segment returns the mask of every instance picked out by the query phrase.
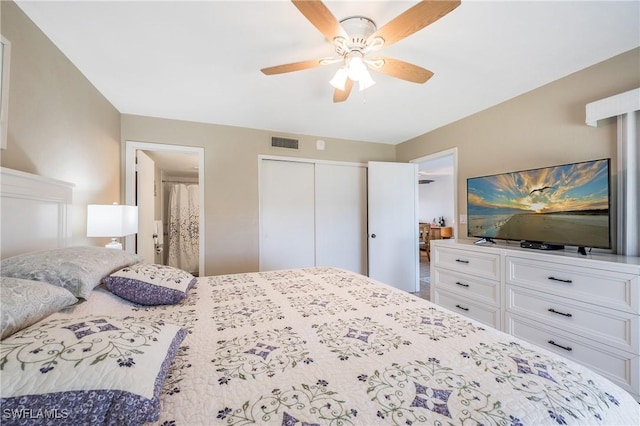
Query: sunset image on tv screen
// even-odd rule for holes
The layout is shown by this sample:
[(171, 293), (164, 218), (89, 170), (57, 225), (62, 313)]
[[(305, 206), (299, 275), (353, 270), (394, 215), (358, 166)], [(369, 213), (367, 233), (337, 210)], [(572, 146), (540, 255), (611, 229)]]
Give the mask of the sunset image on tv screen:
[(609, 248), (609, 159), (592, 161), (467, 179), (468, 227), (469, 236), (485, 237), (512, 240), (521, 240), (590, 247)]

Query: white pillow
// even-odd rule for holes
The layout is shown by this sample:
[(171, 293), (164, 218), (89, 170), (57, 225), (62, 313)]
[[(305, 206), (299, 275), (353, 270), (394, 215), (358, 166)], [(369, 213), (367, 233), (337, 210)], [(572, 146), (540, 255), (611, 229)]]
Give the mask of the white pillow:
[(120, 250), (97, 247), (79, 246), (32, 252), (4, 259), (0, 263), (0, 275), (4, 276), (45, 282), (65, 288), (78, 298), (87, 299), (93, 288), (100, 284), (103, 278), (123, 267), (143, 261), (141, 256)]
[(27, 327), (56, 312), (77, 302), (77, 298), (66, 289), (41, 282), (8, 277), (0, 277), (0, 317), (1, 339)]

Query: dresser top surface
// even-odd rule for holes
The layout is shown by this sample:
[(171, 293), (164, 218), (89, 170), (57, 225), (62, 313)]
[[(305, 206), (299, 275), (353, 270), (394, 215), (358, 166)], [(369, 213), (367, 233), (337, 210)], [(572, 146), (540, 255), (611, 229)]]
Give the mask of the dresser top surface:
[(459, 239), (457, 240), (435, 240), (430, 243), (435, 247), (447, 247), (470, 250), (480, 252), (493, 253), (504, 252), (505, 255), (509, 255), (549, 261), (566, 262), (588, 266), (587, 264), (594, 266), (601, 263), (612, 263), (620, 265), (627, 265), (636, 270), (636, 273), (640, 273), (640, 257), (625, 256), (598, 251), (594, 252), (589, 252), (585, 255), (577, 254), (577, 248), (566, 248), (562, 250), (540, 250), (524, 248), (520, 247), (518, 242), (498, 240), (494, 243), (475, 244), (477, 240), (469, 239)]

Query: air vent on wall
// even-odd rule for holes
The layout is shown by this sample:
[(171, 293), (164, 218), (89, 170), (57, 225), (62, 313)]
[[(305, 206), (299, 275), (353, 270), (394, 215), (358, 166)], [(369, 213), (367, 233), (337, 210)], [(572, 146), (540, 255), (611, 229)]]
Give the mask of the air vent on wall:
[(434, 180), (428, 179), (422, 179), (417, 182), (420, 184), (428, 184), (434, 182)]
[(272, 147), (286, 148), (291, 149), (298, 149), (298, 140), (278, 137), (272, 137), (272, 144), (271, 142)]

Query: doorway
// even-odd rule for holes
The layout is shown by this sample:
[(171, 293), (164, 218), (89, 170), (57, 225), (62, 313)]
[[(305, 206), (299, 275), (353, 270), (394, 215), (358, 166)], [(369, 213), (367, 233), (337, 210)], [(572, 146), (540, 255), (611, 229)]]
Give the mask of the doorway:
[[(418, 164), (418, 222), (430, 225), (432, 229), (429, 233), (430, 238), (457, 238), (457, 147), (415, 159), (410, 162)], [(418, 296), (429, 299), (431, 277), (431, 261), (426, 250), (420, 250), (419, 263), (420, 287)]]
[[(145, 214), (146, 219), (140, 217), (138, 234), (125, 239), (127, 249), (145, 255), (145, 260), (163, 264), (175, 264), (175, 259), (171, 258), (169, 237), (176, 238), (176, 232), (170, 232), (168, 200), (173, 186), (186, 186), (194, 198), (199, 201), (196, 206), (198, 221), (190, 228), (197, 228), (196, 234), (197, 243), (192, 245), (198, 250), (191, 257), (186, 264), (194, 267), (181, 267), (181, 269), (195, 269), (188, 271), (201, 276), (205, 274), (205, 252), (204, 237), (205, 233), (204, 208), (205, 183), (204, 176), (204, 148), (126, 141), (125, 146), (125, 204), (138, 205), (141, 217), (144, 211), (151, 212)], [(151, 177), (144, 194), (152, 194), (152, 196), (139, 196), (140, 186), (145, 185), (143, 181), (139, 182), (141, 165), (136, 165), (136, 157), (146, 158), (148, 162), (147, 168), (152, 168)]]

